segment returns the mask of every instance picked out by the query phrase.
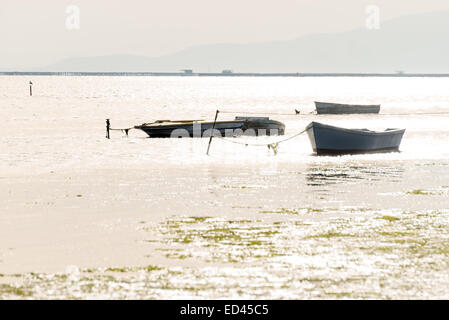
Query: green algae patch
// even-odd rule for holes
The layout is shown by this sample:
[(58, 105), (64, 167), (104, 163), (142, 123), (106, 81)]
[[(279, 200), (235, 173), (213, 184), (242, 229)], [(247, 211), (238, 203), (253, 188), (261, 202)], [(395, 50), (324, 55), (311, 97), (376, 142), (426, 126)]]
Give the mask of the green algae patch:
[(242, 219), (240, 220), (227, 220), (227, 223), (232, 224), (244, 224), (251, 223), (254, 221), (246, 219)]
[(188, 244), (192, 242), (193, 240), (193, 238), (188, 236), (183, 237), (181, 240), (178, 241), (181, 243)]
[(192, 216), (190, 217), (189, 217), (185, 220), (183, 220), (183, 223), (197, 223), (204, 222), (209, 219), (212, 219), (212, 217), (208, 216)]
[(238, 243), (243, 241), (243, 237), (238, 233), (238, 228), (211, 228), (213, 229), (207, 230), (203, 233), (194, 235), (194, 236), (199, 237), (207, 241), (210, 241), (216, 243), (229, 244), (234, 243)]
[(28, 289), (21, 287), (17, 287), (12, 285), (6, 284), (0, 284), (0, 299), (3, 297), (9, 296), (16, 297), (30, 297), (33, 293)]
[(266, 214), (281, 214), (292, 215), (307, 214), (320, 213), (324, 213), (327, 211), (338, 211), (338, 209), (336, 208), (317, 208), (307, 207), (305, 208), (281, 208), (274, 210), (264, 210), (259, 212), (259, 213)]
[[(104, 268), (84, 269), (80, 275), (64, 274), (23, 274), (18, 289), (25, 293), (30, 290), (33, 299), (200, 299), (207, 297), (218, 299), (225, 297), (271, 299), (375, 299), (445, 298), (447, 291), (441, 284), (448, 279), (447, 274), (449, 251), (449, 237), (446, 231), (449, 219), (449, 210), (404, 212), (400, 209), (379, 211), (371, 210), (373, 214), (366, 218), (352, 215), (348, 208), (344, 207), (334, 212), (342, 214), (316, 217), (286, 216), (260, 216), (252, 220), (247, 216), (237, 218), (217, 217), (206, 219), (191, 217), (172, 217), (156, 225), (152, 231), (158, 232), (156, 250), (162, 251), (161, 256), (172, 260), (165, 261), (172, 267), (161, 268), (157, 266), (124, 267), (110, 266), (108, 273)], [(10, 288), (0, 291), (0, 298), (18, 298)]]
[(94, 283), (87, 283), (80, 286), (80, 287), (83, 292), (92, 293), (93, 291), (96, 286), (96, 284)]
[(307, 208), (306, 211), (307, 209), (307, 213), (321, 213), (325, 211), (324, 209), (318, 208)]
[(379, 219), (385, 220), (391, 222), (392, 222), (400, 220), (401, 219), (393, 216), (386, 216), (388, 215), (377, 218)]
[(122, 273), (127, 272), (131, 272), (132, 270), (131, 268), (123, 267), (119, 268), (108, 268), (104, 271), (109, 272), (118, 272)]
[(259, 235), (268, 237), (274, 235), (279, 234), (279, 231), (277, 230), (269, 230), (267, 231), (262, 231), (258, 233)]
[[(257, 227), (244, 227), (243, 224), (251, 220), (242, 220), (234, 221), (228, 220), (225, 224), (236, 225), (232, 227), (225, 225), (220, 225), (212, 224), (211, 226), (204, 228), (187, 227), (183, 228), (183, 224), (187, 225), (194, 224), (192, 221), (179, 221), (175, 224), (170, 223), (171, 228), (164, 233), (169, 234), (176, 234), (177, 236), (170, 237), (172, 241), (180, 243), (189, 244), (195, 241), (206, 242), (210, 244), (250, 245), (253, 243), (257, 243), (258, 239), (255, 240), (251, 239), (253, 236), (258, 237), (259, 236), (266, 237), (276, 233), (274, 230), (262, 230)], [(205, 220), (198, 220), (197, 223), (205, 222)], [(177, 228), (172, 228), (174, 224)]]
[(155, 271), (159, 271), (163, 269), (164, 268), (154, 265), (149, 265), (145, 267), (144, 266), (143, 270), (149, 272)]
[(349, 237), (353, 237), (353, 235), (343, 233), (330, 231), (325, 233), (313, 235), (305, 237), (305, 239), (312, 239), (323, 238), (327, 239), (336, 238)]
[(336, 298), (337, 299), (342, 299), (346, 298), (347, 299), (353, 297), (353, 293), (351, 292), (327, 292), (327, 294)]
[(395, 247), (393, 246), (377, 246), (379, 247), (375, 247), (374, 246), (373, 251), (384, 253), (392, 253), (395, 249)]
[(282, 214), (299, 214), (299, 211), (295, 209), (279, 208), (281, 209), (275, 210), (268, 210), (260, 211), (260, 213), (265, 213)]
[[(272, 252), (271, 247), (273, 243), (273, 238), (280, 236), (281, 225), (265, 224), (260, 220), (238, 219), (212, 219), (188, 221), (184, 218), (172, 219), (161, 224), (160, 232), (165, 236), (165, 240), (172, 250), (168, 249), (165, 256), (168, 258), (176, 259), (199, 258), (207, 262), (214, 262), (218, 261), (222, 262), (233, 263), (242, 262), (248, 259), (255, 259), (258, 257), (262, 257), (266, 258), (277, 254), (277, 252)], [(185, 252), (179, 251), (174, 251), (180, 248), (184, 248)], [(172, 245), (177, 243), (177, 247)], [(193, 250), (188, 248), (196, 248)]]
[(222, 185), (221, 188), (228, 189), (262, 189), (261, 187), (251, 186), (244, 186), (246, 185), (238, 186)]
[(410, 236), (414, 234), (412, 234), (407, 232), (395, 231), (390, 232), (386, 231), (381, 231), (383, 232), (379, 232), (380, 235), (390, 237), (397, 237)]
[(193, 256), (190, 254), (186, 254), (172, 253), (169, 253), (165, 254), (165, 257), (169, 259), (178, 259), (183, 260), (188, 258), (192, 258)]
[(444, 246), (436, 248), (435, 253), (435, 254), (444, 255), (449, 255), (449, 246)]
[(230, 208), (235, 209), (260, 209), (263, 207), (261, 206), (233, 206)]
[(424, 189), (416, 189), (414, 190), (405, 192), (407, 193), (405, 194), (414, 195), (434, 195), (435, 193), (423, 190)]
[(412, 239), (396, 239), (395, 238), (394, 243), (401, 244), (416, 245), (420, 246), (424, 246), (428, 243), (427, 242), (426, 240)]
[[(144, 267), (111, 267), (107, 268), (104, 270), (105, 272), (120, 273), (126, 273), (142, 271), (142, 270), (145, 271), (149, 272), (157, 270), (161, 270), (162, 268), (157, 266), (151, 265)], [(98, 270), (92, 269), (94, 272)]]

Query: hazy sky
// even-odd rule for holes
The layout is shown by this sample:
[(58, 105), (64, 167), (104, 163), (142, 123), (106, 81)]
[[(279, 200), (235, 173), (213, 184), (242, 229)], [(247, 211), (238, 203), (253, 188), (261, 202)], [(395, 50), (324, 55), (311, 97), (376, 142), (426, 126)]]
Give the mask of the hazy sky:
[[(404, 15), (424, 12), (449, 10), (448, 0), (265, 0), (83, 0), (0, 0), (0, 68), (7, 68), (46, 65), (68, 57), (117, 54), (137, 54), (149, 56), (158, 56), (200, 44), (231, 42), (241, 43), (291, 39), (313, 33), (321, 33), (338, 32), (364, 26), (366, 17), (365, 8), (369, 5), (378, 5), (380, 9), (381, 21)], [(80, 29), (67, 30), (66, 21), (69, 15), (66, 11), (68, 5), (76, 5), (80, 10)]]

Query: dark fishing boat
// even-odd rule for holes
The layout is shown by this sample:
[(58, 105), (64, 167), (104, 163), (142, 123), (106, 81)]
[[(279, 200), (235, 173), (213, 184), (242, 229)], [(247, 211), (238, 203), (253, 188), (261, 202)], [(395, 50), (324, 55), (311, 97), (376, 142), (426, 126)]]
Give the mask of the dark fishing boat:
[(380, 105), (359, 105), (343, 104), (333, 103), (319, 102), (315, 102), (317, 114), (378, 114), (380, 111)]
[(307, 133), (313, 149), (319, 155), (357, 154), (366, 153), (398, 152), (399, 148), (405, 129), (387, 129), (384, 131), (374, 131), (366, 129), (347, 129), (323, 124), (316, 122), (311, 122), (306, 128)]
[(225, 121), (216, 121), (214, 126), (214, 121), (192, 120), (161, 120), (151, 123), (146, 123), (133, 127), (143, 131), (153, 138), (160, 138), (199, 137), (210, 137), (214, 127), (215, 134), (219, 134), (223, 136), (229, 137), (245, 135), (253, 136), (266, 135), (283, 135), (285, 130), (285, 126), (282, 122), (271, 120), (267, 117), (236, 117), (235, 120)]

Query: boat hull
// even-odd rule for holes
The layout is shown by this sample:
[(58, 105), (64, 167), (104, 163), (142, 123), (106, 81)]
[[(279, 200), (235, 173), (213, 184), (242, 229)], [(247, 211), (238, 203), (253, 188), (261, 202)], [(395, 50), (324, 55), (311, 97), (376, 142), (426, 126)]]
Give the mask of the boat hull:
[(371, 131), (364, 129), (346, 129), (327, 125), (316, 122), (311, 122), (306, 128), (307, 133), (312, 146), (313, 151), (320, 155), (332, 155), (355, 154), (375, 153), (398, 152), (399, 147), (406, 129), (388, 129), (384, 131)]
[(210, 137), (214, 127), (215, 135), (219, 134), (224, 137), (231, 137), (245, 135), (251, 136), (268, 135), (283, 135), (285, 130), (285, 125), (279, 121), (271, 120), (259, 120), (256, 119), (252, 120), (217, 121), (214, 126), (214, 122), (180, 123), (135, 126), (135, 128), (144, 131), (150, 138), (169, 138), (192, 137)]
[(315, 102), (317, 114), (378, 114), (380, 111), (380, 105), (359, 105), (339, 104), (335, 103)]

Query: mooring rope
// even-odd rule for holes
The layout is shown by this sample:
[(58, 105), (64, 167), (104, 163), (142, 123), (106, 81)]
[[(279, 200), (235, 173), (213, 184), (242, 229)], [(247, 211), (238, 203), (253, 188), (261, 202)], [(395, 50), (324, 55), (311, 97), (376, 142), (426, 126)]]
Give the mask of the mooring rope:
[[(301, 114), (299, 112), (295, 113), (279, 113), (261, 112), (257, 112), (239, 111), (221, 111), (220, 109), (220, 113), (230, 114), (234, 114), (238, 113), (243, 114), (249, 114), (262, 115), (260, 114), (269, 115), (289, 115), (289, 116), (293, 115), (297, 115)], [(316, 111), (312, 111), (309, 113), (304, 113), (301, 115), (307, 114), (311, 114), (315, 112)]]
[(128, 131), (132, 129), (134, 129), (134, 127), (130, 127), (132, 128), (109, 128), (109, 130), (121, 131), (128, 130)]
[[(255, 114), (262, 115), (260, 114), (273, 115), (292, 115), (296, 116), (301, 115), (317, 115), (316, 111), (311, 111), (307, 113), (302, 113), (298, 112), (294, 113), (275, 113), (259, 112), (237, 111), (220, 111), (220, 113), (233, 114), (237, 113), (244, 114)], [(391, 116), (412, 115), (441, 115), (448, 114), (449, 116), (449, 111), (444, 111), (440, 112), (425, 112), (403, 113), (379, 113), (375, 115), (382, 116)]]
[(278, 151), (277, 148), (279, 144), (285, 142), (294, 138), (306, 132), (308, 130), (306, 129), (303, 130), (285, 139), (269, 143), (258, 144), (254, 143), (247, 143), (226, 139), (225, 137), (219, 136), (217, 137), (224, 141), (231, 143), (238, 144), (246, 146), (251, 146), (260, 147), (265, 146), (269, 148), (267, 149), (272, 149), (275, 155), (279, 152)]
[(130, 127), (132, 128), (108, 128), (109, 131), (121, 131), (126, 134), (127, 138), (128, 136), (128, 134), (131, 129), (134, 129), (134, 127)]
[(377, 114), (382, 116), (385, 115), (392, 116), (409, 115), (435, 115), (448, 114), (449, 116), (449, 111), (444, 111), (442, 112), (425, 112), (407, 113), (389, 113), (391, 114), (385, 113), (381, 113)]

